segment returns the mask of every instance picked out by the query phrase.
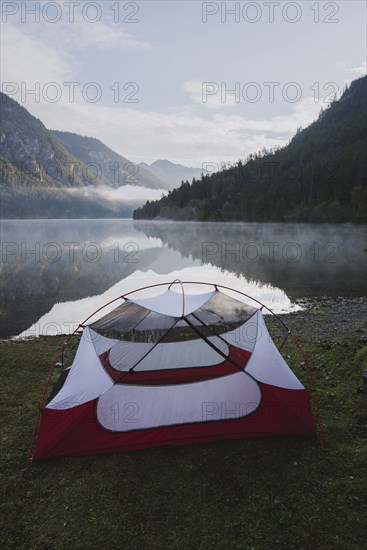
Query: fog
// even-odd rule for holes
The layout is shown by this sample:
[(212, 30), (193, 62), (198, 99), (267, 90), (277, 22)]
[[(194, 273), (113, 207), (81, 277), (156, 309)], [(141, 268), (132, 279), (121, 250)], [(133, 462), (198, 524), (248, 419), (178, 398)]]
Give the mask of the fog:
[(115, 188), (105, 186), (85, 187), (81, 189), (75, 188), (64, 189), (64, 191), (73, 195), (96, 200), (117, 203), (135, 208), (144, 204), (148, 199), (149, 201), (160, 199), (163, 195), (167, 194), (167, 190), (161, 189), (150, 189), (133, 185), (125, 185)]
[(111, 201), (121, 201), (128, 204), (143, 204), (148, 200), (155, 200), (160, 199), (163, 195), (167, 194), (167, 191), (163, 189), (149, 189), (132, 185), (126, 185), (116, 188), (114, 188), (103, 186), (92, 188), (88, 188), (88, 193), (96, 195), (98, 197)]

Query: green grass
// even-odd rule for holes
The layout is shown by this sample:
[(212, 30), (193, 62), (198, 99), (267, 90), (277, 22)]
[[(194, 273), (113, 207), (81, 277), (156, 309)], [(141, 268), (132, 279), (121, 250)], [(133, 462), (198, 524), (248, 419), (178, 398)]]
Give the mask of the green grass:
[[(1, 485), (2, 549), (104, 549), (244, 549), (362, 549), (367, 538), (366, 521), (366, 408), (367, 382), (362, 379), (362, 372), (366, 369), (367, 348), (355, 341), (328, 343), (308, 338), (303, 343), (315, 370), (322, 414), (329, 445), (323, 450), (315, 440), (285, 437), (253, 440), (225, 441), (213, 444), (160, 448), (124, 454), (89, 457), (72, 457), (33, 464), (28, 474), (22, 473), (42, 385), (61, 339), (52, 337), (22, 342), (4, 342), (0, 344), (2, 359), (2, 420)], [(282, 350), (299, 377), (306, 383), (307, 375), (301, 367), (298, 353), (288, 342)]]

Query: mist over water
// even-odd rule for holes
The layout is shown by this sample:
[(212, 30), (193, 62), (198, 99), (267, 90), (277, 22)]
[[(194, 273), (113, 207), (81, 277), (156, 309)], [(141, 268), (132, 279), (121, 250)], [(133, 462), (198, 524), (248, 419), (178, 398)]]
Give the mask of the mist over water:
[(163, 195), (167, 194), (167, 191), (163, 189), (151, 189), (130, 184), (114, 188), (103, 186), (91, 186), (83, 189), (77, 188), (65, 188), (63, 191), (74, 196), (79, 196), (83, 198), (97, 199), (102, 200), (107, 202), (120, 203), (120, 206), (128, 206), (134, 209), (144, 204), (148, 200), (155, 200), (160, 199)]
[(258, 283), (268, 283), (283, 289), (291, 298), (298, 298), (325, 295), (357, 296), (366, 291), (365, 277), (367, 262), (367, 235), (365, 226), (324, 224), (249, 223), (188, 223), (135, 221), (134, 227), (148, 236), (159, 238), (172, 250), (178, 250), (184, 256), (224, 269)]
[(68, 328), (80, 322), (97, 307), (114, 297), (138, 287), (177, 278), (215, 282), (237, 288), (259, 299), (277, 311), (291, 311), (296, 299), (319, 296), (361, 296), (365, 294), (366, 252), (366, 227), (349, 225), (272, 224), (240, 223), (158, 222), (123, 220), (10, 220), (1, 222), (2, 255), (0, 268), (2, 307), (2, 338), (21, 334), (34, 335), (47, 332), (69, 332)]

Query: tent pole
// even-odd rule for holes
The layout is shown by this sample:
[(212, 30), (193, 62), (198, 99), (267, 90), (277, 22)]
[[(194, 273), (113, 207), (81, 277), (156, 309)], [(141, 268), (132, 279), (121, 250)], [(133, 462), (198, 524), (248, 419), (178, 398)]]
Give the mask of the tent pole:
[(56, 356), (55, 360), (51, 366), (48, 376), (45, 383), (40, 402), (32, 434), (30, 443), (26, 462), (25, 467), (25, 471), (27, 472), (29, 468), (30, 463), (33, 450), (33, 447), (38, 426), (41, 414), (42, 407), (51, 378), (57, 362), (60, 357), (63, 354), (64, 344), (60, 349)]

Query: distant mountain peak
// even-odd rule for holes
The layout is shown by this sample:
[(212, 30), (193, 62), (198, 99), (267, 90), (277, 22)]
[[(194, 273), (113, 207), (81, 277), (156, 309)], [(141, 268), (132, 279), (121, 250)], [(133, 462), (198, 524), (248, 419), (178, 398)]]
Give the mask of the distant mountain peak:
[(168, 190), (169, 188), (161, 179), (143, 166), (138, 165), (129, 160), (111, 149), (97, 138), (79, 135), (75, 133), (53, 130), (52, 135), (58, 139), (70, 153), (81, 160), (86, 164), (93, 163), (97, 163), (101, 171), (103, 177), (112, 187), (119, 187), (125, 185), (131, 185), (153, 189), (161, 189)]
[(147, 169), (153, 173), (167, 184), (167, 185), (171, 190), (180, 186), (182, 181), (187, 181), (192, 182), (193, 179), (201, 179), (202, 168), (187, 167), (181, 164), (175, 163), (165, 159), (159, 159), (149, 164), (141, 162), (139, 166)]

